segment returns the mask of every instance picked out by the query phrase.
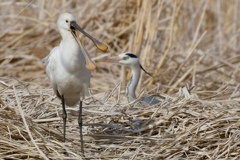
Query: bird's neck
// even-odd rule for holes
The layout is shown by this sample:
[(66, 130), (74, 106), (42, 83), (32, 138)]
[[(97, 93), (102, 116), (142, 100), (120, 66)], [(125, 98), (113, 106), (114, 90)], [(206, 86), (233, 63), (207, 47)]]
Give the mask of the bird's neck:
[(61, 33), (62, 40), (74, 39), (73, 35), (70, 33), (71, 32), (63, 29), (59, 29), (60, 35)]
[(134, 100), (135, 98), (136, 100), (136, 93), (135, 95), (136, 88), (138, 84), (140, 76), (141, 69), (139, 64), (138, 64), (134, 66), (132, 66), (130, 67), (131, 71), (131, 77), (127, 84), (126, 89), (126, 95), (128, 99), (128, 102), (130, 102)]
[(78, 71), (80, 69), (85, 67), (84, 58), (83, 54), (78, 44), (75, 39), (71, 34), (69, 35), (65, 34), (65, 38), (64, 36), (62, 36), (62, 40), (60, 44), (60, 54), (61, 62), (65, 69), (72, 73)]

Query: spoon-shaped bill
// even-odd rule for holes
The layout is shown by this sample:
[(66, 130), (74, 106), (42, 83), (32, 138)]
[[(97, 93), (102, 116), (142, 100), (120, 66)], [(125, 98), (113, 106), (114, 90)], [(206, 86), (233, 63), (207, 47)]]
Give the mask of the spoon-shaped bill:
[(75, 30), (71, 29), (71, 32), (75, 39), (79, 45), (83, 53), (85, 61), (85, 65), (88, 70), (94, 70), (96, 69), (96, 65), (94, 63), (90, 58), (86, 52), (86, 51), (82, 45), (80, 41), (79, 35), (77, 34)]
[(94, 38), (86, 32), (74, 21), (71, 22), (71, 27), (74, 27), (75, 28), (81, 32), (86, 36), (93, 41), (93, 42), (97, 47), (99, 49), (103, 51), (106, 51), (108, 48), (106, 45), (100, 42)]

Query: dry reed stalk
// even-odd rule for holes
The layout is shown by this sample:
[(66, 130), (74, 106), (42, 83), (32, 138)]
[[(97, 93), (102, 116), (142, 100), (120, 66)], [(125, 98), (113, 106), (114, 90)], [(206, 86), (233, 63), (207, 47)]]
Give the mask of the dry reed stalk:
[[(240, 65), (239, 52), (239, 23), (237, 19), (240, 15), (238, 1), (215, 1), (211, 0), (195, 1), (154, 0), (148, 1), (135, 0), (117, 1), (106, 0), (94, 1), (39, 1), (7, 1), (0, 3), (0, 19), (6, 23), (0, 26), (0, 151), (0, 159), (41, 159), (45, 156), (50, 159), (81, 159), (79, 146), (80, 146), (76, 112), (77, 108), (67, 108), (68, 116), (67, 143), (62, 143), (62, 122), (60, 101), (55, 97), (49, 85), (41, 59), (49, 53), (51, 48), (59, 44), (60, 38), (55, 22), (61, 12), (70, 12), (75, 15), (79, 24), (88, 32), (101, 41), (109, 45), (109, 50), (106, 54), (99, 52), (87, 38), (82, 36), (83, 44), (97, 64), (98, 68), (92, 73), (91, 86), (91, 96), (86, 99), (83, 110), (85, 123), (83, 128), (86, 151), (86, 157), (93, 159), (238, 159), (240, 151), (239, 139), (240, 131), (240, 112), (239, 69)], [(121, 67), (98, 62), (97, 60), (110, 54), (117, 54), (130, 51), (139, 56), (142, 64), (147, 71), (154, 74), (154, 79), (142, 74), (137, 94), (139, 98), (128, 105), (123, 89), (125, 85), (119, 81), (124, 79), (125, 71), (118, 72)], [(139, 103), (140, 96), (153, 95), (162, 99), (162, 103), (152, 106)], [(29, 126), (27, 130), (24, 126)]]

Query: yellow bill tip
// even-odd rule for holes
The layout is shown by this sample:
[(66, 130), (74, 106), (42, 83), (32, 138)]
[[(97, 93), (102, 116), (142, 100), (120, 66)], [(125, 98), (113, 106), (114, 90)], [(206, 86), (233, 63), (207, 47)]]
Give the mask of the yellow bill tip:
[(96, 69), (96, 65), (85, 65), (88, 70), (95, 70)]
[(103, 51), (105, 51), (109, 48), (104, 44), (96, 44), (97, 48)]
[(85, 58), (85, 67), (89, 70), (95, 70), (96, 68), (96, 66), (92, 60), (86, 55)]

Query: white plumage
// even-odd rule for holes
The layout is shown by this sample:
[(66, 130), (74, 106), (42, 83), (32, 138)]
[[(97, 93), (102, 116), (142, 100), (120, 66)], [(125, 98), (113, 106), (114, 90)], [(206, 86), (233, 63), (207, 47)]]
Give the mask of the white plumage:
[(44, 63), (46, 66), (46, 72), (49, 78), (52, 87), (56, 95), (60, 98), (64, 94), (65, 104), (69, 106), (75, 106), (79, 101), (81, 96), (83, 99), (85, 95), (88, 94), (88, 89), (90, 81), (91, 71), (86, 69), (83, 54), (79, 46), (73, 36), (69, 36), (67, 39), (63, 39), (58, 47), (53, 48), (50, 53), (47, 57), (43, 59)]
[(58, 29), (62, 37), (62, 39), (59, 46), (55, 47), (51, 50), (50, 54), (42, 60), (46, 67), (46, 72), (50, 81), (50, 83), (55, 93), (62, 101), (64, 128), (63, 132), (65, 142), (66, 123), (67, 115), (65, 108), (65, 104), (69, 106), (73, 106), (80, 102), (79, 106), (79, 114), (78, 121), (80, 129), (81, 147), (83, 155), (84, 153), (83, 147), (82, 126), (82, 101), (89, 92), (88, 91), (90, 81), (91, 71), (89, 70), (94, 70), (96, 67), (94, 63), (92, 62), (88, 53), (83, 47), (80, 41), (78, 36), (77, 31), (78, 30), (91, 39), (98, 48), (104, 51), (107, 50), (107, 46), (101, 43), (92, 37), (88, 34), (81, 28), (77, 24), (75, 20), (74, 16), (68, 13), (65, 13), (60, 15), (57, 22)]

